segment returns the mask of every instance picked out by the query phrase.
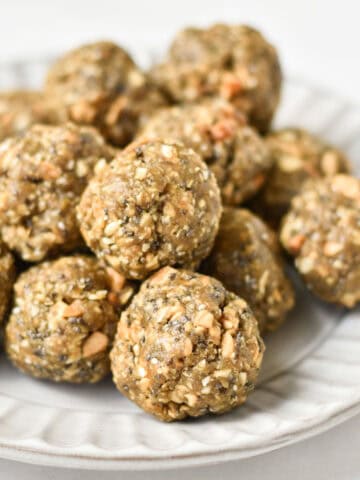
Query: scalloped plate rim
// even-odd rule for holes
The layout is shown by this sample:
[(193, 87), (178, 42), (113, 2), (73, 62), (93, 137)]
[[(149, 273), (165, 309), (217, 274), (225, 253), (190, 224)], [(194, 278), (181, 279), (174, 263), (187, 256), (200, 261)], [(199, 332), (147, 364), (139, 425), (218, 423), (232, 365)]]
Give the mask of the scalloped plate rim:
[[(207, 466), (254, 457), (300, 442), (326, 432), (360, 413), (360, 397), (356, 403), (326, 418), (320, 423), (306, 429), (303, 433), (292, 432), (298, 436), (291, 438), (287, 438), (288, 434), (284, 434), (280, 440), (266, 446), (246, 449), (229, 449), (219, 450), (211, 453), (180, 455), (170, 455), (166, 458), (146, 457), (109, 457), (89, 456), (78, 454), (70, 454), (42, 453), (41, 451), (25, 447), (0, 445), (0, 458), (28, 464), (58, 467), (69, 469), (73, 468), (94, 470), (125, 471), (164, 470), (176, 468), (184, 468), (202, 466)], [(23, 458), (18, 456), (23, 454)]]
[[(94, 455), (78, 453), (81, 448), (75, 446), (76, 454), (65, 448), (47, 444), (31, 447), (31, 443), (34, 438), (18, 441), (17, 440), (4, 442), (0, 441), (0, 458), (34, 464), (61, 467), (100, 470), (146, 470), (209, 465), (260, 455), (304, 440), (326, 431), (360, 413), (360, 390), (354, 395), (350, 396), (350, 400), (338, 404), (333, 408), (320, 416), (319, 422), (316, 420), (316, 416), (306, 422), (298, 418), (296, 426), (290, 424), (281, 432), (271, 438), (267, 436), (256, 444), (251, 446), (226, 446), (222, 448), (216, 448), (216, 445), (207, 445), (203, 452), (186, 453), (182, 454), (174, 450), (169, 455), (165, 450), (154, 452), (150, 455), (127, 455), (119, 453), (118, 455), (108, 452)], [(290, 78), (287, 82), (291, 85), (298, 85), (304, 87), (311, 93), (325, 98), (330, 97), (355, 112), (360, 113), (359, 105), (352, 105), (340, 96), (331, 92), (320, 90), (319, 86), (313, 86), (306, 81)], [(264, 381), (261, 385), (266, 385), (274, 380), (289, 374), (296, 376), (296, 371), (307, 359), (315, 359), (310, 351), (308, 356), (290, 369), (285, 369), (281, 372)], [(328, 340), (337, 337), (336, 332), (354, 312), (350, 312), (343, 315), (337, 325), (324, 336), (321, 345), (325, 345)], [(360, 309), (354, 314), (360, 318)], [(92, 446), (102, 452), (101, 447)], [(20, 400), (10, 397), (15, 402)]]

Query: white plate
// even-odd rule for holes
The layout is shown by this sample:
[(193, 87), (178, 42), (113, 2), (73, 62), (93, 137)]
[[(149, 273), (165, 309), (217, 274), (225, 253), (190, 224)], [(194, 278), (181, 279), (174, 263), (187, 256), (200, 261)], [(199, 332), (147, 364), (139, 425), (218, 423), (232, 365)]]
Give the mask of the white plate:
[[(267, 350), (259, 386), (245, 405), (226, 415), (170, 424), (163, 424), (144, 413), (119, 394), (109, 380), (93, 386), (78, 386), (58, 385), (34, 380), (21, 374), (11, 367), (4, 357), (0, 357), (0, 456), (19, 461), (58, 466), (97, 469), (154, 469), (201, 465), (258, 455), (319, 433), (350, 417), (360, 411), (360, 309), (350, 312), (323, 305), (310, 296), (298, 282), (297, 287), (297, 307), (286, 324), (277, 332), (266, 338)], [(332, 96), (294, 80), (286, 82), (282, 104), (276, 120), (276, 126), (295, 125), (307, 127), (345, 149), (355, 162), (360, 155), (360, 110)], [(28, 64), (19, 64), (0, 69), (0, 86), (36, 84), (43, 74), (44, 62)]]

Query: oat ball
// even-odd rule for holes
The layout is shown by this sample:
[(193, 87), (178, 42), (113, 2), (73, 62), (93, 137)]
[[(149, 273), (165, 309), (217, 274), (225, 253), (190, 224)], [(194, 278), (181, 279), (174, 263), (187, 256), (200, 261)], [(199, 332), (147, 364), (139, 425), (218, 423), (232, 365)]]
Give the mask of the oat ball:
[(247, 301), (258, 321), (260, 331), (272, 331), (279, 327), (285, 319), (287, 314), (294, 306), (294, 291), (291, 283), (285, 273), (278, 242), (274, 232), (258, 217), (245, 209), (225, 208), (221, 221), (218, 235), (213, 249), (210, 255), (203, 263), (202, 270), (222, 282), (226, 288)]
[(288, 209), (292, 198), (299, 193), (304, 182), (310, 178), (333, 176), (338, 173), (345, 173), (349, 171), (349, 163), (343, 152), (323, 141), (305, 130), (294, 128), (286, 128), (272, 133), (267, 136), (267, 143), (273, 158), (273, 167), (267, 179), (265, 186), (256, 202), (259, 202), (259, 211), (276, 225)]
[(15, 266), (13, 257), (6, 247), (0, 239), (0, 282), (1, 286), (0, 291), (0, 326), (3, 321), (6, 314), (9, 306), (12, 289), (15, 278)]
[(106, 144), (101, 136), (92, 128), (68, 124), (59, 127), (38, 125), (31, 127), (22, 138), (5, 140), (0, 146), (0, 230), (6, 244), (20, 255), (24, 260), (33, 262), (40, 261), (49, 255), (70, 251), (82, 244), (80, 233), (77, 225), (75, 208), (84, 189), (96, 166), (113, 158), (114, 150)]
[(83, 194), (78, 210), (78, 217), (82, 234), (88, 246), (110, 266), (127, 278), (138, 279), (146, 278), (150, 273), (166, 265), (174, 265), (195, 268), (210, 252), (218, 229), (221, 213), (220, 193), (214, 176), (195, 152), (179, 143), (155, 140), (134, 143), (124, 150), (95, 176)]
[(92, 125), (97, 127), (107, 140), (119, 146), (124, 146), (133, 138), (139, 126), (143, 124), (155, 109), (166, 104), (164, 97), (159, 91), (138, 68), (128, 54), (122, 48), (111, 42), (97, 42), (80, 47), (67, 53), (52, 66), (48, 74), (45, 86), (45, 91), (47, 95), (62, 114), (63, 119), (67, 119), (79, 124)]
[(45, 99), (43, 94), (37, 91), (23, 90), (13, 90), (15, 91), (4, 92), (0, 93), (0, 142), (8, 137), (22, 134), (32, 125), (36, 123), (51, 123), (53, 115)]
[(360, 299), (360, 180), (344, 174), (340, 174), (330, 178), (309, 180), (305, 185), (301, 193), (293, 199), (289, 213), (284, 218), (281, 231), (281, 241), (286, 250), (295, 257), (295, 265), (310, 290), (324, 300), (349, 307), (353, 307)]
[(228, 100), (239, 110), (243, 112), (248, 116), (250, 123), (262, 132), (268, 129), (279, 101), (282, 77), (278, 56), (276, 51), (258, 31), (250, 27), (242, 25), (230, 25), (216, 24), (206, 29), (188, 28), (178, 33), (171, 46), (166, 61), (154, 67), (150, 73), (152, 79), (174, 102), (193, 102), (205, 97), (219, 96)]
[(14, 306), (5, 333), (5, 347), (8, 355), (13, 363), (24, 372), (38, 378), (75, 383), (97, 382), (109, 373), (109, 353), (118, 320), (118, 314), (107, 299), (110, 289), (106, 272), (98, 263), (96, 259), (83, 256), (74, 256), (40, 264), (31, 268), (21, 275), (15, 284), (15, 293)]
[(115, 384), (122, 393), (146, 411), (165, 421), (180, 420), (188, 416), (196, 417), (210, 413), (221, 414), (243, 403), (254, 386), (262, 360), (264, 348), (253, 313), (244, 300), (227, 291), (220, 282), (210, 277), (184, 270), (176, 270), (170, 267), (164, 267), (142, 284), (140, 291), (133, 299), (128, 309), (122, 313), (111, 353), (111, 366)]
[(170, 107), (159, 111), (149, 120), (141, 133), (142, 137), (153, 138), (172, 138), (182, 142), (187, 146), (195, 150), (208, 165), (215, 175), (221, 190), (223, 202), (229, 205), (238, 205), (256, 193), (264, 182), (267, 173), (271, 166), (272, 162), (268, 149), (265, 143), (255, 130), (245, 124), (244, 116), (239, 114), (232, 105), (221, 99), (208, 99), (198, 104), (192, 104)]

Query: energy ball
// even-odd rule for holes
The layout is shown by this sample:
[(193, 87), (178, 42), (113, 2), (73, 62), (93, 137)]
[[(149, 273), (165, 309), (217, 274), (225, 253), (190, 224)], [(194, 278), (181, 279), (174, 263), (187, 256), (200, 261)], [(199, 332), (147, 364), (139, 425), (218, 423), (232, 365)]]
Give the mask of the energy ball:
[(149, 120), (141, 133), (144, 138), (172, 138), (181, 142), (196, 151), (214, 173), (221, 191), (224, 204), (233, 205), (238, 205), (256, 193), (265, 181), (266, 175), (272, 164), (268, 148), (265, 143), (255, 130), (245, 124), (244, 119), (230, 103), (220, 99), (208, 99), (200, 103), (170, 107), (159, 111)]
[(221, 281), (227, 289), (246, 300), (253, 311), (258, 322), (260, 331), (272, 331), (279, 327), (285, 319), (287, 314), (294, 306), (294, 291), (291, 283), (284, 272), (278, 241), (273, 231), (268, 228), (260, 218), (245, 209), (225, 208), (221, 221), (218, 235), (213, 249), (210, 255), (203, 264), (203, 271)]
[(282, 78), (280, 65), (276, 51), (258, 31), (248, 26), (216, 24), (206, 29), (188, 28), (178, 33), (171, 46), (166, 61), (154, 67), (150, 73), (153, 80), (174, 102), (193, 102), (205, 97), (222, 97), (231, 102), (237, 110), (244, 112), (248, 117), (251, 124), (264, 133), (268, 128), (279, 101)]
[(5, 140), (0, 146), (0, 229), (4, 242), (21, 256), (23, 260), (34, 262), (41, 261), (47, 256), (69, 251), (83, 244), (77, 223), (75, 207), (96, 166), (112, 159), (115, 151), (106, 144), (101, 136), (92, 128), (68, 124), (58, 127), (54, 126), (34, 125), (21, 138)]
[(131, 144), (93, 178), (83, 195), (78, 210), (78, 217), (82, 234), (87, 244), (98, 257), (127, 278), (138, 279), (146, 278), (150, 273), (166, 265), (174, 265), (194, 268), (209, 254), (217, 233), (222, 209), (219, 190), (214, 176), (195, 152), (179, 143), (156, 140)]
[(264, 348), (258, 329), (257, 322), (246, 302), (224, 288), (221, 283), (210, 277), (184, 270), (176, 270), (170, 267), (164, 267), (143, 283), (138, 294), (134, 297), (128, 309), (122, 313), (111, 353), (111, 367), (115, 384), (122, 393), (146, 411), (165, 421), (180, 420), (188, 416), (197, 417), (208, 413), (221, 414), (243, 403), (254, 386), (262, 360)]
[(67, 53), (54, 64), (48, 74), (45, 86), (45, 91), (47, 95), (62, 113), (63, 119), (67, 119), (79, 124), (92, 125), (97, 127), (107, 140), (119, 146), (124, 146), (132, 140), (138, 127), (142, 125), (150, 114), (157, 108), (166, 104), (164, 97), (139, 69), (127, 53), (120, 47), (110, 42), (97, 42), (80, 47)]
[(289, 213), (284, 218), (281, 231), (281, 241), (286, 250), (295, 257), (295, 265), (309, 288), (323, 300), (352, 308), (360, 299), (360, 180), (347, 175), (340, 174), (331, 178), (308, 180), (301, 193), (293, 199)]
[(0, 93), (0, 142), (8, 137), (22, 134), (32, 125), (36, 123), (51, 123), (52, 118), (52, 114), (42, 93), (36, 91), (24, 90), (17, 90), (13, 91), (5, 92)]
[(26, 373), (38, 378), (75, 383), (95, 383), (109, 373), (109, 353), (119, 316), (107, 298), (110, 290), (106, 273), (94, 258), (82, 256), (74, 256), (40, 264), (31, 268), (20, 276), (15, 285), (15, 302), (5, 333), (5, 346), (7, 353), (14, 365)]
[(264, 188), (259, 197), (259, 212), (275, 224), (278, 224), (281, 218), (289, 208), (292, 198), (300, 192), (302, 186), (307, 179), (311, 178), (332, 176), (336, 174), (349, 172), (349, 163), (343, 152), (328, 144), (305, 130), (293, 128), (287, 128), (272, 133), (267, 136), (267, 143), (273, 158), (273, 167), (269, 174)]
[(0, 281), (1, 285), (0, 292), (0, 326), (3, 321), (6, 314), (9, 306), (11, 293), (15, 279), (15, 267), (14, 260), (11, 254), (3, 243), (0, 238)]

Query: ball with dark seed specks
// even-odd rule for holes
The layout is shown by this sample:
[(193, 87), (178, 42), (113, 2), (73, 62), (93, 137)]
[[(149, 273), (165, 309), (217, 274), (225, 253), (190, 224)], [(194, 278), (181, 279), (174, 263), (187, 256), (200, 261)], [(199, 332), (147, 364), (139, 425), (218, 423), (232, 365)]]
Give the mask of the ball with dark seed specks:
[(194, 268), (209, 254), (217, 233), (222, 209), (219, 189), (214, 176), (194, 151), (178, 143), (155, 140), (131, 144), (97, 174), (89, 184), (82, 197), (78, 210), (78, 217), (82, 234), (87, 244), (98, 257), (127, 278), (140, 279), (146, 278), (150, 273), (166, 265), (175, 265)]
[(111, 355), (111, 364), (114, 381), (119, 390), (143, 409), (164, 421), (180, 420), (188, 416), (196, 417), (210, 413), (221, 414), (242, 404), (254, 387), (262, 360), (264, 348), (258, 329), (257, 321), (247, 303), (236, 295), (227, 291), (220, 282), (210, 277), (193, 272), (164, 267), (143, 283), (139, 292), (133, 299), (129, 307), (122, 313)]
[(118, 313), (108, 298), (110, 294), (113, 283), (95, 258), (80, 256), (72, 256), (34, 266), (22, 274), (16, 282), (14, 304), (5, 334), (5, 347), (10, 360), (22, 371), (35, 377), (52, 380), (57, 382), (92, 383), (99, 381), (109, 372), (109, 354), (118, 319)]

